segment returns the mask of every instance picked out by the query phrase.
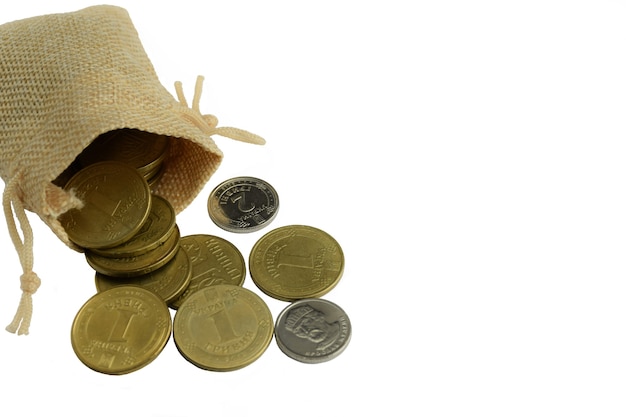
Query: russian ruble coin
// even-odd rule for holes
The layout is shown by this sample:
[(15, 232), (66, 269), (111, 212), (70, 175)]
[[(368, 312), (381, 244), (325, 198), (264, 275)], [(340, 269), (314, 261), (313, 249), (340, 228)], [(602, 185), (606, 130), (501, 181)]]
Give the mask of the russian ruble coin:
[(174, 233), (176, 225), (176, 214), (174, 209), (171, 204), (165, 199), (156, 195), (152, 195), (152, 203), (150, 212), (148, 217), (139, 231), (128, 241), (120, 245), (114, 247), (102, 249), (91, 249), (90, 251), (100, 256), (114, 258), (138, 256), (146, 253), (164, 244), (170, 236)]
[(250, 177), (236, 177), (223, 182), (213, 189), (208, 200), (208, 213), (213, 222), (222, 229), (232, 232), (252, 232), (267, 226), (274, 218), (278, 212), (279, 204), (278, 195), (273, 187), (261, 179)]
[(101, 256), (90, 251), (85, 251), (85, 257), (89, 265), (96, 271), (109, 276), (127, 278), (147, 274), (162, 267), (174, 257), (179, 246), (180, 234), (178, 226), (176, 226), (174, 232), (162, 245), (148, 252), (138, 256), (114, 258)]
[(112, 161), (107, 161), (94, 164), (82, 169), (67, 182), (64, 188), (72, 191), (83, 203), (83, 207), (71, 209), (59, 216), (59, 221), (67, 233), (70, 240), (77, 245), (84, 248), (105, 248), (120, 245), (129, 240), (139, 231), (149, 216), (152, 203), (151, 191), (145, 179), (139, 174), (137, 170), (123, 163)]
[(168, 341), (172, 332), (172, 321), (169, 309), (161, 298), (152, 292), (139, 287), (125, 286), (114, 288), (94, 295), (79, 309), (71, 328), (71, 343), (74, 351), (80, 361), (93, 370), (107, 374), (126, 374), (142, 368), (152, 362), (164, 348)]
[(222, 284), (201, 289), (189, 296), (176, 312), (173, 322), (173, 336), (176, 346), (183, 357), (193, 364), (202, 369), (216, 371), (230, 371), (242, 368), (257, 360), (266, 350), (272, 340), (274, 326), (271, 311), (263, 300), (255, 293), (245, 288), (233, 285)]
[(77, 159), (84, 167), (100, 161), (109, 160), (117, 161), (125, 163), (137, 169), (140, 174), (144, 175), (154, 170), (162, 163), (166, 156), (169, 148), (170, 140), (169, 136), (159, 135), (134, 129), (118, 129), (103, 134), (99, 136), (78, 155)]
[(343, 273), (344, 267), (344, 255), (341, 247), (335, 239), (327, 233), (317, 228), (303, 225), (289, 225), (272, 230), (260, 238), (252, 247), (249, 259), (249, 266), (251, 278), (258, 288), (266, 294), (274, 298), (284, 301), (293, 301), (298, 299), (320, 297), (327, 293), (337, 285)]
[(246, 269), (244, 257), (235, 245), (224, 239), (216, 236), (203, 234), (181, 236), (180, 246), (185, 249), (191, 260), (192, 275), (190, 283), (187, 288), (180, 297), (169, 304), (171, 308), (176, 309), (192, 294), (200, 289), (211, 286), (223, 284), (242, 286), (246, 275)]
[(338, 305), (327, 300), (314, 298), (316, 299), (304, 299), (293, 302), (280, 313), (276, 321), (275, 328), (276, 341), (281, 351), (291, 358), (304, 363), (319, 363), (328, 361), (335, 358), (345, 350), (351, 338), (352, 329), (349, 317)]
[(97, 291), (102, 292), (114, 287), (130, 285), (134, 285), (151, 291), (160, 296), (167, 304), (176, 299), (180, 296), (190, 283), (191, 275), (191, 262), (184, 248), (180, 247), (177, 251), (173, 259), (157, 270), (139, 276), (128, 278), (111, 277), (98, 272), (96, 273), (95, 282)]

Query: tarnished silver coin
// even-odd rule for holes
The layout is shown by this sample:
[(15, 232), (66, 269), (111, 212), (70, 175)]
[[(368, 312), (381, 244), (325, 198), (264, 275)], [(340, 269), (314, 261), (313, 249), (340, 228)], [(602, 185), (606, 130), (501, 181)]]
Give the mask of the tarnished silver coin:
[(208, 200), (208, 212), (210, 217), (215, 224), (226, 231), (241, 233), (256, 231), (268, 225), (276, 215), (279, 207), (278, 194), (272, 186), (263, 180), (252, 177), (236, 177), (223, 182), (216, 187), (211, 193)]
[(350, 340), (352, 331), (350, 320), (344, 310), (332, 302), (322, 299), (311, 298), (299, 300), (286, 307), (278, 316), (275, 327), (276, 342), (280, 349), (291, 358), (304, 363), (319, 363), (328, 361), (335, 358), (345, 350)]

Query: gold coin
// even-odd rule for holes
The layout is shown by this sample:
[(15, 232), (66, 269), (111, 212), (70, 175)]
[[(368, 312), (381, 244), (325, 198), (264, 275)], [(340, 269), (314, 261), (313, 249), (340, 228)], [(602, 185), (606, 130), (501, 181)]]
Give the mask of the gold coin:
[(154, 188), (156, 184), (160, 181), (163, 176), (165, 172), (165, 170), (163, 166), (159, 166), (157, 170), (151, 172), (144, 175), (148, 183), (151, 188)]
[(186, 298), (199, 289), (220, 284), (228, 284), (241, 286), (245, 280), (246, 270), (244, 258), (239, 250), (231, 243), (217, 236), (199, 234), (184, 236), (180, 240), (180, 244), (186, 251), (190, 258), (192, 266), (192, 275), (190, 284), (179, 298), (170, 303), (170, 307), (176, 309), (183, 303)]
[(136, 277), (126, 278), (111, 277), (97, 272), (95, 280), (98, 292), (102, 292), (114, 287), (129, 285), (135, 285), (151, 291), (158, 295), (167, 303), (179, 297), (189, 284), (191, 277), (191, 263), (185, 250), (181, 247), (177, 251), (173, 259), (157, 270)]
[(265, 352), (273, 337), (274, 326), (271, 313), (267, 305), (258, 295), (242, 287), (223, 284), (200, 289), (189, 297), (176, 312), (173, 323), (173, 338), (179, 351), (185, 359), (202, 369), (217, 371), (229, 371), (243, 368), (256, 360)]
[(129, 166), (118, 162), (107, 161), (91, 165), (81, 170), (67, 182), (65, 189), (74, 191), (76, 195), (85, 205), (81, 208), (71, 209), (59, 216), (59, 220), (66, 231), (70, 240), (82, 248), (103, 248), (117, 246), (127, 241), (138, 232), (148, 217), (152, 202), (149, 186), (146, 181), (136, 170)]
[(97, 138), (79, 154), (78, 159), (83, 166), (87, 166), (97, 162), (108, 160), (123, 162), (137, 169), (142, 175), (152, 170), (163, 161), (167, 154), (170, 141), (169, 137), (133, 129), (121, 129), (111, 131), (101, 135)]
[(257, 241), (251, 250), (249, 264), (251, 278), (258, 288), (271, 297), (285, 301), (291, 301), (306, 298), (320, 297), (335, 287), (343, 274), (344, 266), (344, 255), (340, 246), (334, 238), (327, 233), (314, 227), (299, 225), (292, 225), (278, 228), (267, 233)]
[(100, 256), (90, 251), (85, 251), (85, 256), (88, 264), (95, 270), (100, 273), (114, 277), (133, 277), (146, 274), (156, 270), (162, 267), (174, 257), (179, 246), (180, 234), (178, 227), (176, 226), (174, 232), (162, 245), (144, 254), (138, 256), (114, 258)]
[(170, 313), (164, 301), (154, 293), (138, 287), (117, 287), (110, 290), (99, 293), (90, 298), (80, 309), (75, 317), (71, 330), (71, 341), (73, 349), (80, 361), (93, 370), (107, 374), (126, 374), (142, 368), (154, 360), (164, 348), (172, 332), (172, 322)]
[(165, 199), (153, 194), (151, 209), (147, 219), (139, 231), (128, 241), (120, 245), (111, 248), (99, 249), (91, 249), (90, 251), (101, 256), (115, 258), (137, 256), (144, 254), (164, 244), (174, 231), (176, 224), (176, 215), (174, 209), (170, 203)]

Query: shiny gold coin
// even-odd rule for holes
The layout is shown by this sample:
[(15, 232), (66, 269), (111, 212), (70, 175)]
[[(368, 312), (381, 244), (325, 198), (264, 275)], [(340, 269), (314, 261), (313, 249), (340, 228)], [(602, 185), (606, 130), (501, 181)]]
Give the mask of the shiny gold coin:
[(261, 291), (274, 298), (285, 301), (291, 301), (306, 298), (319, 297), (327, 293), (336, 286), (343, 273), (344, 267), (344, 255), (342, 249), (335, 239), (327, 233), (314, 227), (299, 225), (291, 225), (275, 229), (262, 236), (255, 244), (251, 250), (249, 261), (250, 274), (253, 281)]
[(147, 219), (139, 231), (128, 241), (120, 245), (111, 248), (99, 249), (91, 249), (90, 251), (100, 256), (113, 258), (137, 256), (142, 255), (164, 244), (174, 231), (176, 224), (176, 216), (175, 211), (171, 204), (165, 199), (153, 194), (151, 209)]
[(180, 239), (180, 245), (185, 249), (191, 260), (192, 266), (192, 276), (190, 284), (179, 298), (170, 303), (170, 307), (176, 309), (183, 303), (186, 298), (199, 289), (220, 284), (228, 284), (241, 286), (245, 280), (246, 270), (244, 258), (239, 250), (231, 243), (224, 239), (210, 235), (198, 234), (185, 236)]
[(274, 327), (272, 316), (268, 306), (258, 295), (242, 287), (231, 285), (218, 285), (200, 289), (189, 297), (175, 313), (173, 328), (173, 337), (179, 351), (188, 361), (202, 369), (216, 371), (229, 371), (243, 368), (258, 359), (266, 350), (272, 340)]
[(162, 299), (150, 291), (137, 287), (118, 287), (94, 295), (82, 306), (75, 317), (71, 330), (71, 341), (73, 349), (80, 361), (93, 370), (107, 374), (126, 374), (142, 368), (154, 360), (164, 348), (172, 332), (172, 322), (169, 310)]
[(97, 138), (87, 147), (83, 151), (77, 158), (84, 167), (100, 161), (110, 160), (122, 162), (133, 167), (143, 174), (152, 170), (165, 159), (169, 146), (170, 138), (163, 135), (159, 135), (133, 129), (121, 129), (111, 131), (101, 135)]
[(65, 189), (74, 191), (76, 195), (85, 205), (81, 208), (72, 209), (59, 216), (59, 221), (66, 231), (70, 240), (82, 248), (103, 248), (117, 246), (127, 241), (139, 231), (148, 217), (152, 202), (149, 186), (144, 178), (133, 168), (122, 163), (109, 161), (95, 164), (82, 169), (67, 182)]
[(100, 273), (96, 273), (96, 287), (99, 293), (115, 287), (129, 285), (134, 285), (151, 291), (158, 295), (167, 303), (177, 299), (188, 286), (191, 278), (191, 262), (184, 249), (181, 246), (177, 251), (173, 259), (160, 268), (152, 272), (134, 277), (126, 278), (111, 277)]
[(138, 256), (114, 258), (100, 256), (90, 251), (85, 251), (85, 256), (88, 264), (96, 271), (112, 277), (133, 277), (150, 273), (162, 267), (174, 257), (179, 246), (180, 232), (176, 225), (174, 232), (162, 245), (148, 252)]

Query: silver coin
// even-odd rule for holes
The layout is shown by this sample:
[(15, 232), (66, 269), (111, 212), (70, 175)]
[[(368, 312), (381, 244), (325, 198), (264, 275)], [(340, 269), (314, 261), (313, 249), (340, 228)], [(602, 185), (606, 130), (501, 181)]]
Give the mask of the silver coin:
[(304, 363), (319, 363), (328, 361), (335, 358), (345, 350), (351, 338), (352, 328), (349, 318), (341, 308), (332, 302), (322, 299), (311, 298), (299, 300), (292, 303), (279, 314), (275, 327), (276, 342), (280, 349), (291, 358)]
[(237, 177), (225, 181), (218, 185), (211, 193), (208, 200), (208, 211), (210, 217), (216, 225), (227, 231), (241, 233), (256, 231), (268, 225), (276, 215), (279, 207), (278, 195), (273, 187), (261, 179), (250, 177)]

